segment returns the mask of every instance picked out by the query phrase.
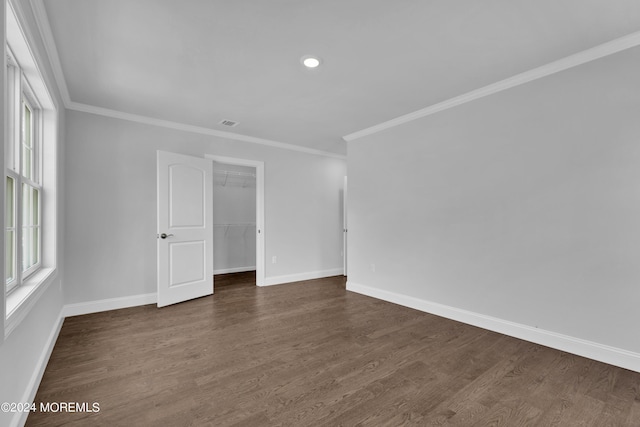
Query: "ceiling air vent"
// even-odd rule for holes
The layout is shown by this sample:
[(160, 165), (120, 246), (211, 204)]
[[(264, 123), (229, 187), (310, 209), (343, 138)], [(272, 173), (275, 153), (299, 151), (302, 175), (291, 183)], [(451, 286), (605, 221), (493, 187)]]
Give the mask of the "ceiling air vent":
[(230, 127), (234, 127), (238, 125), (239, 123), (239, 122), (223, 119), (225, 120), (220, 121), (219, 124)]

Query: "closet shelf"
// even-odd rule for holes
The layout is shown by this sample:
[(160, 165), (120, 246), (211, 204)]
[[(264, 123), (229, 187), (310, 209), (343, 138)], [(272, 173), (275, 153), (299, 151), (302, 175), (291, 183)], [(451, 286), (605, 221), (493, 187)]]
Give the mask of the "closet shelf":
[(214, 169), (213, 172), (216, 177), (220, 177), (218, 181), (222, 181), (221, 184), (224, 188), (226, 186), (229, 180), (234, 180), (237, 182), (242, 182), (242, 187), (244, 188), (251, 184), (251, 186), (255, 185), (256, 175), (252, 173), (236, 171), (231, 171), (216, 169)]

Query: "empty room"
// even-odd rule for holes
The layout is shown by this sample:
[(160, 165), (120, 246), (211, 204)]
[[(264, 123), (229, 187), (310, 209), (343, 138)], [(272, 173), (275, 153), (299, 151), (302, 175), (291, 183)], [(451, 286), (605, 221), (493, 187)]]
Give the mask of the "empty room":
[(636, 0), (266, 0), (3, 0), (1, 9), (5, 51), (2, 77), (5, 184), (2, 188), (4, 289), (0, 296), (0, 426), (598, 426), (640, 426), (640, 253), (640, 3)]

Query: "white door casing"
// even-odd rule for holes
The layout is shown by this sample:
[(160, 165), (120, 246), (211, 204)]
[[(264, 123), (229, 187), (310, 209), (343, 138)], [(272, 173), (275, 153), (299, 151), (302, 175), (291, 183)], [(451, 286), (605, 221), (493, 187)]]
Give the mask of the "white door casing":
[(347, 277), (347, 241), (348, 237), (347, 210), (347, 176), (344, 177), (343, 196), (343, 275)]
[(213, 181), (212, 174), (213, 165), (211, 160), (174, 153), (158, 151), (157, 158), (157, 248), (158, 290), (157, 307), (162, 307), (213, 293), (213, 218), (212, 214), (213, 200), (212, 185)]

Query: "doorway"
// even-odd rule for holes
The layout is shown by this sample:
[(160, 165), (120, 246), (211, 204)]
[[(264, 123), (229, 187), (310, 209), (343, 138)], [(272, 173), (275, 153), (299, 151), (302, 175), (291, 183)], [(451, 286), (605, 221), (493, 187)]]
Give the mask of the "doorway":
[(216, 286), (228, 283), (247, 283), (251, 280), (255, 285), (263, 286), (265, 274), (264, 269), (264, 166), (264, 162), (210, 155), (205, 156), (213, 161), (213, 223), (214, 227), (213, 264)]

